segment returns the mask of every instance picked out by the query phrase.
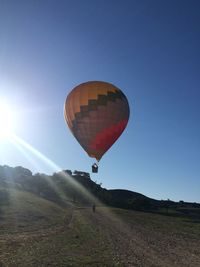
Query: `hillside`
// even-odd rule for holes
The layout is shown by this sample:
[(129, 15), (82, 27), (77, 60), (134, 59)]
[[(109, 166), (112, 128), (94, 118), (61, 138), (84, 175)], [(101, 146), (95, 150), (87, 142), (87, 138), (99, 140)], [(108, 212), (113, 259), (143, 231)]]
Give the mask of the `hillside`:
[[(78, 171), (65, 170), (61, 172), (55, 173), (52, 175), (47, 175), (38, 173), (33, 175), (30, 170), (20, 167), (13, 168), (8, 166), (0, 166), (0, 186), (9, 189), (16, 189), (20, 191), (30, 192), (34, 195), (52, 202), (62, 207), (69, 205), (83, 206), (87, 205), (91, 206), (94, 202), (97, 205), (105, 204), (114, 207), (151, 212), (162, 214), (177, 216), (189, 216), (196, 219), (200, 219), (200, 204), (196, 203), (188, 203), (183, 201), (176, 202), (169, 200), (156, 200), (143, 195), (139, 193), (127, 190), (117, 189), (109, 190), (101, 187), (101, 185), (91, 180), (89, 173)], [(6, 198), (2, 192), (0, 195), (0, 200)]]
[[(21, 267), (34, 266), (51, 266), (98, 267), (140, 267), (138, 266), (151, 267), (155, 266), (164, 267), (184, 267), (188, 266), (195, 267), (200, 265), (200, 225), (189, 220), (184, 220), (180, 218), (170, 217), (167, 220), (165, 216), (134, 211), (130, 211), (119, 209), (110, 209), (99, 207), (94, 214), (90, 208), (76, 208), (65, 211), (68, 216), (63, 220), (63, 216), (62, 212), (56, 215), (52, 211), (52, 217), (42, 209), (41, 214), (50, 219), (48, 227), (43, 228), (38, 224), (38, 229), (32, 226), (30, 221), (25, 224), (23, 228), (18, 224), (14, 232), (7, 231), (6, 227), (0, 234), (0, 260), (1, 266), (7, 266), (12, 267), (17, 266)], [(25, 220), (20, 216), (19, 222)]]
[[(129, 267), (138, 266), (151, 267), (155, 266), (166, 267), (200, 266), (200, 231), (199, 204), (182, 202), (178, 203), (167, 201), (163, 202), (151, 199), (141, 194), (126, 190), (107, 190), (91, 180), (88, 173), (65, 171), (48, 176), (44, 174), (33, 174), (28, 170), (21, 167), (12, 168), (7, 166), (0, 166), (0, 266), (5, 267), (49, 266), (100, 267)], [(123, 207), (127, 209), (109, 208), (101, 203), (103, 202), (115, 207)], [(96, 202), (96, 213), (92, 212), (91, 204)], [(101, 201), (92, 196), (92, 194), (98, 197)]]
[(30, 231), (48, 228), (50, 226), (56, 225), (60, 223), (66, 215), (66, 210), (54, 203), (43, 198), (37, 196), (31, 193), (15, 189), (9, 188), (4, 188), (0, 187), (1, 204), (0, 205), (0, 233), (8, 232), (10, 233), (14, 233), (20, 230)]

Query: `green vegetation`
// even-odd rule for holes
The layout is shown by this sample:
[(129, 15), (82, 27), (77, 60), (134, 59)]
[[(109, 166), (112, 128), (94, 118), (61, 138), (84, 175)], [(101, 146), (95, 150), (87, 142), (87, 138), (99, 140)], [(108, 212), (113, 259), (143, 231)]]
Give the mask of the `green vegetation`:
[(5, 232), (14, 233), (19, 231), (23, 231), (24, 228), (26, 231), (30, 231), (48, 228), (49, 226), (53, 226), (58, 224), (62, 222), (64, 217), (66, 214), (66, 210), (52, 202), (46, 200), (35, 195), (31, 193), (14, 189), (10, 189), (0, 188), (0, 195), (6, 195), (8, 199), (3, 203), (1, 202), (0, 228), (0, 234)]
[[(19, 266), (23, 267), (32, 266), (45, 266), (106, 267), (140, 266), (149, 267), (157, 266), (164, 267), (171, 266), (175, 267), (200, 266), (200, 209), (198, 203), (186, 203), (182, 201), (178, 203), (169, 200), (165, 201), (157, 201), (137, 193), (125, 190), (107, 190), (91, 180), (89, 174), (80, 172), (73, 173), (66, 171), (49, 176), (42, 174), (33, 175), (30, 171), (21, 167), (12, 168), (4, 165), (0, 170), (0, 266), (11, 267)], [(99, 198), (103, 202), (114, 208), (108, 208), (86, 193), (85, 189)], [(92, 201), (96, 201), (97, 208), (95, 214), (91, 209)]]
[(93, 224), (87, 218), (83, 216), (80, 209), (73, 208), (70, 206), (63, 208), (52, 202), (36, 196), (33, 194), (14, 189), (7, 189), (1, 188), (0, 192), (9, 196), (9, 201), (4, 202), (1, 206), (2, 210), (0, 222), (0, 263), (4, 266), (118, 266), (113, 259), (111, 249), (105, 245), (103, 233)]

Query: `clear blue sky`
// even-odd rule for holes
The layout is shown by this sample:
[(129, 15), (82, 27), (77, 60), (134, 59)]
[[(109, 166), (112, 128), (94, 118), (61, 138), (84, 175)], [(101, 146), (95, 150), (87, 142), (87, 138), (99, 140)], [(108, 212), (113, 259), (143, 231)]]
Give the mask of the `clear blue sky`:
[[(63, 169), (90, 171), (91, 165), (94, 161), (83, 151), (68, 129), (63, 118), (63, 105), (67, 95), (73, 87), (80, 83), (90, 80), (101, 80), (113, 83), (125, 93), (129, 101), (131, 112), (130, 120), (127, 128), (121, 137), (101, 160), (99, 174), (91, 176), (93, 180), (100, 182), (107, 188), (123, 188), (139, 192), (153, 198), (192, 201), (200, 202), (200, 35), (200, 1), (188, 0), (136, 0), (47, 0), (26, 0), (22, 1), (0, 0), (0, 97), (6, 98), (12, 106), (16, 116), (15, 134), (24, 140), (58, 165)], [(53, 173), (53, 169), (25, 149), (21, 151), (10, 142), (5, 140), (0, 143), (0, 164), (14, 166), (21, 165), (35, 172)]]

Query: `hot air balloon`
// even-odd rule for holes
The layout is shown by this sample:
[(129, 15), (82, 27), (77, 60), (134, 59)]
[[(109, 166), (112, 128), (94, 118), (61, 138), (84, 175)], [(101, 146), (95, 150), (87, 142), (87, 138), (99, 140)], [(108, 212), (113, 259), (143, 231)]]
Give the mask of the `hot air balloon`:
[[(112, 146), (122, 133), (126, 127), (129, 117), (129, 106), (127, 98), (120, 89), (110, 83), (99, 81), (88, 81), (90, 82), (83, 83), (75, 87), (69, 94), (66, 99), (64, 106), (64, 116), (68, 126), (74, 136), (89, 156), (95, 158), (98, 162), (111, 146)], [(93, 173), (98, 171), (98, 165), (95, 172), (93, 168)]]

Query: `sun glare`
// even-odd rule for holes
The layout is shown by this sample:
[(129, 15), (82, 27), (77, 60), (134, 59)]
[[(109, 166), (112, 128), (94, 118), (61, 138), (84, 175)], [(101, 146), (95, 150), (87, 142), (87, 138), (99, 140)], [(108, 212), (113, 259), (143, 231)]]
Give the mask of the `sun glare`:
[(9, 136), (13, 130), (13, 119), (14, 115), (10, 107), (5, 101), (0, 99), (0, 138), (8, 138)]

